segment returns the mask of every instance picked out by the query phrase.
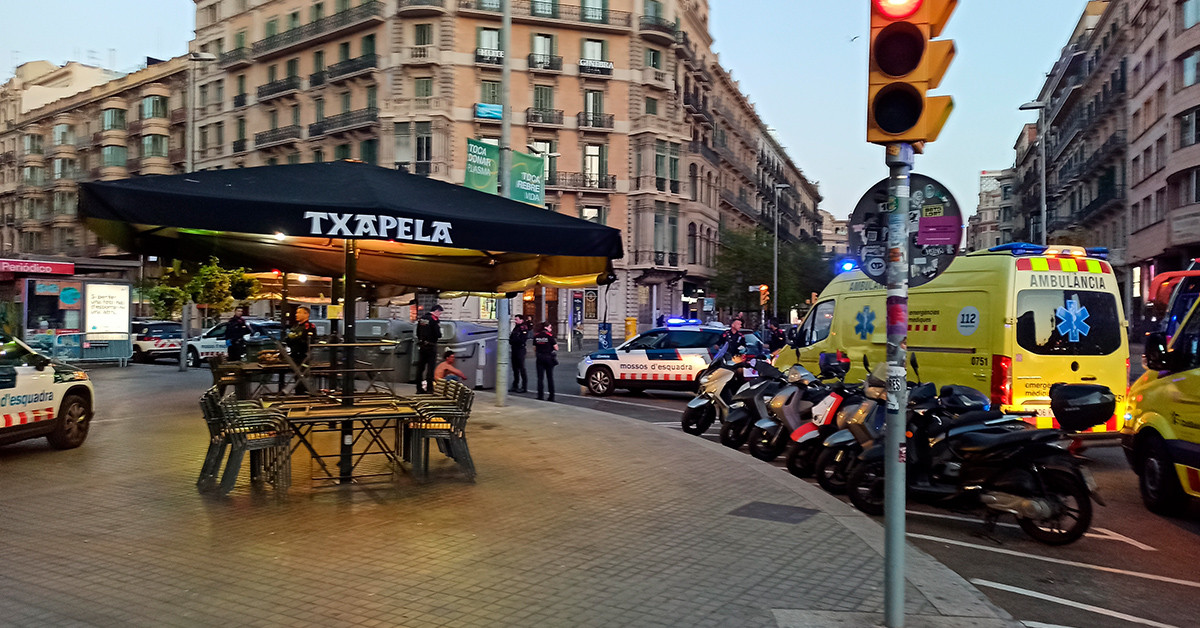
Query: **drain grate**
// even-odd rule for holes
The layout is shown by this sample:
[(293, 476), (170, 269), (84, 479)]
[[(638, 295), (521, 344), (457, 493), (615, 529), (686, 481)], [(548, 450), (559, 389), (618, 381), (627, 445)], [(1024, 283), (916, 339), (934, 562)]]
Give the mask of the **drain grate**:
[(731, 515), (792, 524), (797, 524), (806, 520), (819, 512), (817, 510), (794, 506), (755, 501), (741, 506), (728, 513)]

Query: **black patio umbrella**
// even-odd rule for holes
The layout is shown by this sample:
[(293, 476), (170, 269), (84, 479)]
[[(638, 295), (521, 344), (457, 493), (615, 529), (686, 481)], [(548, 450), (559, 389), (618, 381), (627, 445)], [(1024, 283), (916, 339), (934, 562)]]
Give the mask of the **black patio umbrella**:
[(273, 269), (335, 277), (344, 272), (346, 240), (354, 242), (357, 279), (382, 284), (484, 292), (512, 292), (534, 285), (569, 287), (609, 282), (613, 259), (623, 257), (621, 234), (615, 229), (452, 184), (361, 163), (337, 162), (219, 170), (81, 184), (80, 210), (89, 228), (108, 241), (132, 253), (201, 260), (214, 255), (224, 262), (261, 270)]

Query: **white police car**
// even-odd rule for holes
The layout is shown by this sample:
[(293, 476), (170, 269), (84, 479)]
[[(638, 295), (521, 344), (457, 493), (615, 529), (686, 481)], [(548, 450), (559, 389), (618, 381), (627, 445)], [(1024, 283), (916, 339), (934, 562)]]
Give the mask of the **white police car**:
[(178, 358), (180, 353), (180, 345), (182, 334), (182, 326), (180, 322), (164, 321), (134, 321), (133, 326), (134, 335), (133, 342), (133, 361), (138, 362), (152, 362), (159, 358)]
[[(728, 328), (718, 324), (702, 324), (697, 319), (668, 319), (666, 327), (654, 328), (636, 336), (614, 349), (596, 351), (584, 357), (577, 366), (577, 381), (595, 395), (606, 396), (618, 388), (634, 390), (655, 389), (694, 390), (696, 386), (695, 378), (707, 367), (719, 346), (720, 337)], [(756, 354), (767, 353), (760, 340), (746, 329), (742, 331), (747, 344), (747, 352)]]
[(52, 360), (36, 352), (26, 344), (0, 332), (0, 445), (45, 436), (53, 448), (68, 449), (80, 446), (86, 439), (93, 414), (94, 390), (86, 372), (75, 367)]
[[(227, 356), (227, 347), (225, 339), (226, 322), (207, 329), (199, 338), (188, 339), (188, 357), (189, 365), (195, 368), (200, 368), (202, 362), (215, 355)], [(283, 328), (281, 323), (271, 320), (246, 318), (245, 320), (252, 333), (247, 340), (253, 340), (271, 338), (278, 339), (282, 338)]]

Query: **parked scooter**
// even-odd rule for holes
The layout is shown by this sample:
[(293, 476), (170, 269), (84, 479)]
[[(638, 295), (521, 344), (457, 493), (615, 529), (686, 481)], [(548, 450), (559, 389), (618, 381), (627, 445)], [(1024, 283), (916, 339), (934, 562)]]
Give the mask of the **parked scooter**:
[(830, 387), (823, 384), (805, 368), (796, 363), (786, 371), (787, 384), (771, 397), (767, 404), (767, 416), (761, 417), (752, 428), (748, 441), (750, 454), (757, 459), (769, 462), (781, 455), (789, 443), (788, 434), (806, 424), (812, 423), (811, 414), (816, 402), (828, 396), (831, 392)]
[(746, 382), (742, 374), (747, 363), (736, 356), (721, 356), (713, 361), (698, 377), (698, 393), (688, 404), (681, 417), (681, 426), (684, 432), (694, 435), (704, 434), (716, 421), (726, 422), (735, 391)]
[[(1064, 432), (1080, 431), (1107, 421), (1115, 410), (1115, 397), (1107, 387), (1087, 384), (1056, 384), (1050, 391), (1051, 407), (1063, 430), (972, 430), (965, 420), (986, 421), (985, 417), (964, 415), (946, 425), (928, 413), (910, 413), (907, 463), (908, 495), (913, 499), (944, 508), (984, 508), (989, 528), (1002, 513), (1014, 514), (1021, 528), (1036, 541), (1053, 545), (1069, 544), (1082, 536), (1090, 526), (1093, 499), (1103, 506), (1090, 473), (1063, 446)], [(880, 443), (863, 454), (849, 481), (850, 500), (864, 513), (882, 515), (884, 490), (884, 449)]]
[(862, 403), (864, 387), (860, 384), (845, 384), (844, 379), (849, 369), (849, 359), (842, 354), (824, 353), (820, 355), (821, 379), (838, 379), (828, 386), (828, 393), (816, 403), (810, 414), (812, 420), (787, 433), (790, 445), (787, 450), (786, 466), (793, 475), (804, 478), (812, 476), (816, 459), (822, 450), (824, 441), (840, 429), (838, 421), (839, 412), (845, 407)]
[(785, 374), (766, 361), (757, 361), (754, 367), (759, 377), (734, 395), (730, 412), (720, 431), (720, 442), (730, 448), (738, 449), (746, 443), (751, 431), (759, 419), (768, 416), (767, 402), (786, 384)]
[[(852, 464), (862, 452), (864, 444), (869, 444), (882, 433), (885, 417), (886, 383), (886, 363), (880, 363), (874, 370), (868, 369), (868, 376), (863, 385), (863, 398), (856, 404), (846, 404), (837, 416), (837, 431), (826, 438), (813, 466), (813, 474), (821, 487), (831, 494), (843, 494), (846, 489), (846, 482)], [(855, 431), (850, 430), (850, 425), (857, 425)], [(870, 365), (864, 355), (864, 366)]]

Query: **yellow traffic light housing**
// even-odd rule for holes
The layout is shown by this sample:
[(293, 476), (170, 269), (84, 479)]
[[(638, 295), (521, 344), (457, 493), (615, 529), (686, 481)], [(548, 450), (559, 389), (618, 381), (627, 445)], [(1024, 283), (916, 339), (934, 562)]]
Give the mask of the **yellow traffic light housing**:
[(926, 93), (939, 85), (955, 55), (953, 40), (933, 40), (940, 34), (956, 7), (958, 0), (872, 0), (868, 90), (867, 141), (879, 144), (899, 142), (915, 143), (936, 140), (953, 107), (953, 100), (948, 96), (931, 96)]
[(770, 297), (769, 292), (769, 287), (765, 284), (759, 285), (760, 299), (760, 306), (765, 305), (769, 302)]

